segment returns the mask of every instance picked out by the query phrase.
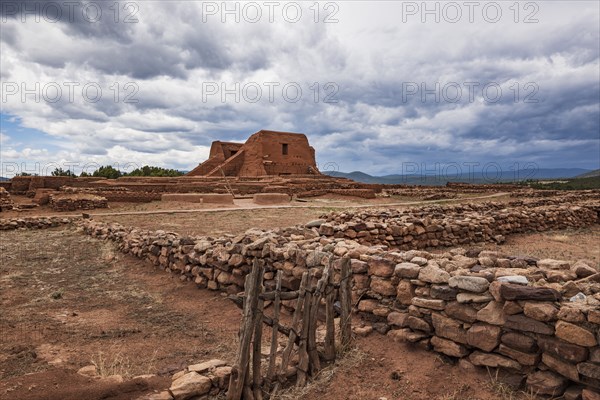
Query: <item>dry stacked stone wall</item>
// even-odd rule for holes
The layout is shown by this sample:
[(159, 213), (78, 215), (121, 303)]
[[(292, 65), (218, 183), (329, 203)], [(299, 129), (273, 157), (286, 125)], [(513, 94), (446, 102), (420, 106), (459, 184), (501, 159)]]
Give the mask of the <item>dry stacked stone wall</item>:
[[(405, 211), (342, 213), (327, 215), (328, 220), (312, 221), (306, 225), (268, 231), (252, 229), (242, 234), (219, 237), (188, 237), (165, 231), (150, 231), (84, 219), (77, 222), (79, 229), (95, 238), (114, 241), (120, 250), (144, 260), (200, 287), (232, 293), (242, 292), (245, 278), (255, 258), (266, 261), (265, 287), (274, 289), (276, 271), (283, 271), (282, 287), (289, 290), (297, 290), (304, 271), (312, 270), (318, 279), (324, 266), (333, 263), (335, 280), (339, 281), (339, 268), (342, 257), (350, 257), (353, 274), (352, 298), (356, 311), (374, 329), (395, 341), (402, 341), (437, 352), (465, 364), (501, 369), (515, 385), (527, 385), (532, 391), (557, 397), (565, 393), (575, 396), (586, 390), (590, 393), (600, 393), (600, 266), (584, 260), (572, 261), (518, 257), (495, 252), (456, 248), (439, 255), (413, 248), (406, 251), (382, 245), (376, 241), (365, 242), (357, 233), (366, 232), (379, 239), (379, 230), (397, 226), (396, 221), (424, 228), (420, 235), (439, 231), (426, 228), (433, 225), (454, 226), (466, 216), (468, 224), (477, 226), (477, 219), (490, 218), (486, 225), (491, 231), (474, 236), (471, 228), (451, 232), (467, 242), (480, 241), (495, 234), (573, 226), (584, 226), (598, 222), (598, 205), (588, 201), (565, 206), (559, 199), (540, 199), (531, 202), (493, 203), (435, 208), (423, 207)], [(364, 229), (354, 229), (357, 237), (349, 238), (345, 233), (349, 224), (364, 223)], [(284, 301), (283, 306), (292, 309), (293, 301)], [(365, 222), (357, 221), (358, 214)]]
[(349, 196), (370, 199), (376, 198), (376, 192), (372, 189), (317, 189), (315, 190), (302, 191), (297, 193), (296, 192), (296, 196), (301, 198), (322, 196), (328, 194), (333, 194), (345, 196)]
[(123, 202), (144, 203), (161, 200), (161, 193), (138, 191), (132, 191), (128, 189), (120, 187), (100, 187), (96, 188), (80, 187), (64, 187), (60, 190), (66, 193), (80, 193), (89, 194), (106, 198), (110, 202)]
[(321, 217), (326, 222), (320, 225), (319, 232), (322, 236), (355, 240), (363, 244), (380, 245), (405, 250), (444, 246), (454, 246), (487, 241), (503, 242), (505, 235), (525, 232), (584, 227), (599, 222), (600, 202), (595, 200), (576, 203), (561, 199), (543, 199), (532, 201), (517, 201), (509, 203), (491, 202), (460, 205), (418, 207), (402, 211), (394, 210), (365, 210), (334, 212)]
[[(81, 226), (86, 233), (98, 238), (113, 240), (121, 250), (146, 260), (202, 287), (233, 293), (243, 290), (244, 279), (256, 257), (266, 261), (265, 286), (273, 288), (275, 271), (283, 270), (283, 287), (292, 290), (297, 289), (303, 272), (311, 269), (318, 274), (332, 258), (338, 281), (341, 256), (350, 257), (353, 271), (353, 301), (358, 312), (377, 330), (394, 340), (408, 342), (478, 366), (500, 368), (508, 374), (516, 385), (525, 384), (540, 394), (560, 395), (565, 391), (600, 390), (600, 273), (597, 266), (584, 261), (572, 262), (513, 257), (493, 252), (472, 252), (459, 248), (443, 254), (434, 254), (418, 250), (402, 251), (386, 251), (380, 246), (366, 246), (352, 240), (321, 236), (316, 228), (295, 227), (270, 231), (251, 230), (242, 235), (217, 238), (201, 237), (181, 237), (174, 233), (141, 230), (83, 219)], [(284, 302), (284, 306), (291, 308), (294, 302)]]
[(519, 191), (512, 192), (510, 196), (513, 197), (529, 198), (550, 197), (559, 197), (562, 199), (571, 200), (575, 200), (580, 201), (584, 199), (598, 199), (600, 196), (600, 190), (596, 189), (592, 190), (566, 191), (556, 190), (541, 190), (527, 189), (523, 189)]
[(14, 205), (14, 204), (8, 191), (1, 187), (0, 188), (0, 212), (3, 211), (9, 211), (13, 209)]
[(53, 210), (63, 212), (67, 211), (86, 210), (101, 208), (108, 208), (108, 202), (106, 198), (99, 196), (88, 194), (51, 194), (49, 201), (50, 206)]
[(33, 217), (29, 218), (22, 218), (0, 219), (0, 230), (13, 230), (22, 228), (33, 229), (39, 229), (52, 228), (71, 224), (76, 218), (71, 217), (67, 218), (59, 217)]
[(412, 343), (426, 349), (431, 349), (454, 359), (463, 359), (477, 366), (503, 369), (517, 386), (526, 383), (535, 393), (559, 397), (571, 385), (577, 390), (579, 384), (600, 391), (600, 274), (597, 266), (583, 261), (540, 260), (507, 256), (494, 252), (469, 253), (462, 248), (440, 255), (415, 250), (367, 257), (353, 261), (355, 295), (358, 301), (358, 311), (380, 332), (397, 341)]

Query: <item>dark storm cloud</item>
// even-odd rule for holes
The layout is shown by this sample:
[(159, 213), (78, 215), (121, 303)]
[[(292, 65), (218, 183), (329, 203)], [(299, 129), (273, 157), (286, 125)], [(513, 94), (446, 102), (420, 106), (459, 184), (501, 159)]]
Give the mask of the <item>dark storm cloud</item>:
[[(236, 61), (227, 49), (225, 42), (229, 36), (221, 24), (206, 24), (196, 19), (188, 19), (178, 23), (165, 22), (159, 29), (153, 19), (162, 16), (142, 2), (77, 1), (73, 2), (9, 1), (2, 5), (3, 20), (8, 19), (33, 25), (50, 21), (63, 27), (65, 34), (74, 40), (84, 39), (90, 43), (86, 49), (79, 49), (68, 58), (61, 52), (23, 52), (31, 61), (54, 68), (64, 68), (67, 62), (94, 68), (103, 73), (127, 75), (137, 79), (148, 79), (162, 75), (185, 79), (188, 71), (200, 68), (211, 70), (226, 70)], [(265, 57), (253, 57), (240, 61), (240, 66), (248, 70), (254, 70), (266, 67)], [(1, 39), (6, 43), (21, 50), (28, 45), (16, 40), (13, 29), (7, 29), (7, 34)], [(171, 18), (181, 17), (183, 13), (192, 14), (185, 6), (173, 7)], [(166, 3), (156, 3), (166, 12), (171, 11)], [(48, 3), (52, 3), (53, 7), (48, 7)]]
[(124, 1), (120, 2), (114, 1), (91, 1), (87, 0), (65, 1), (8, 0), (1, 3), (0, 12), (3, 22), (8, 18), (20, 21), (24, 23), (57, 23), (64, 24), (68, 29), (70, 34), (84, 36), (90, 38), (101, 36), (107, 39), (121, 42), (129, 42), (136, 22), (139, 21), (139, 3)]

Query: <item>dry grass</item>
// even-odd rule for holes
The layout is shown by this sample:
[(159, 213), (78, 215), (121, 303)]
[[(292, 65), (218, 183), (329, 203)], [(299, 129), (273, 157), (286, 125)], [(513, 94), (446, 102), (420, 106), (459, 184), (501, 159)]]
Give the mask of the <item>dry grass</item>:
[(125, 378), (129, 378), (140, 375), (157, 373), (156, 363), (158, 351), (156, 349), (151, 358), (146, 362), (141, 365), (136, 365), (118, 346), (110, 349), (106, 352), (100, 351), (92, 357), (91, 362), (96, 368), (98, 375), (102, 377), (106, 377), (115, 375), (119, 375)]
[(461, 385), (461, 386), (451, 393), (449, 393), (440, 397), (437, 397), (437, 400), (478, 400), (470, 396), (466, 396), (466, 394), (470, 388), (470, 386), (466, 384)]
[[(540, 400), (540, 397), (530, 389), (526, 391), (518, 391), (514, 389), (510, 386), (504, 383), (499, 380), (499, 370), (497, 369), (493, 375), (489, 367), (487, 369), (489, 380), (487, 387), (499, 396), (499, 400)], [(556, 400), (556, 398), (543, 398), (546, 400)]]
[(549, 236), (549, 240), (555, 241), (563, 243), (568, 243), (571, 239), (571, 237), (567, 235), (563, 234), (554, 234), (556, 235), (551, 235)]
[(337, 358), (334, 363), (325, 367), (304, 387), (298, 387), (294, 386), (281, 391), (271, 398), (273, 400), (295, 400), (303, 397), (310, 393), (314, 389), (327, 385), (338, 371), (351, 369), (356, 367), (366, 360), (367, 354), (356, 347), (352, 347), (343, 353), (341, 357)]

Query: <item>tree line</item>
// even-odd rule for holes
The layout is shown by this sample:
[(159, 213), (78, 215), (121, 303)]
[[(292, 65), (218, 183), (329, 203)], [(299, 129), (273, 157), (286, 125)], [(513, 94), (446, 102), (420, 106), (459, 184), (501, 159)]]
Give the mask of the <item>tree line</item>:
[[(140, 176), (163, 177), (175, 177), (184, 175), (184, 173), (174, 169), (170, 169), (154, 166), (149, 166), (147, 165), (129, 172), (124, 172), (109, 165), (99, 167), (98, 169), (90, 173), (83, 171), (78, 177), (99, 177), (111, 179), (116, 179), (125, 176)], [(59, 167), (54, 170), (51, 174), (53, 176), (63, 176), (76, 178), (78, 175), (69, 169), (65, 170)], [(38, 175), (23, 172), (16, 176), (27, 176)]]

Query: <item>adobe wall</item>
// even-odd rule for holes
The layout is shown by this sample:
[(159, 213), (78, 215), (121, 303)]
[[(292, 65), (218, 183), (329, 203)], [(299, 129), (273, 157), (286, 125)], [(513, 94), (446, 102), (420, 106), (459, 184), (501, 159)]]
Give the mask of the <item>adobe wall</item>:
[(44, 188), (57, 190), (63, 186), (87, 186), (92, 185), (92, 182), (102, 180), (105, 178), (89, 177), (79, 177), (77, 178), (61, 176), (15, 176), (9, 182), (8, 189), (12, 194), (24, 195), (30, 193), (34, 193), (36, 189)]
[(214, 141), (211, 145), (208, 159), (189, 172), (186, 176), (191, 177), (207, 175), (221, 164), (227, 159), (238, 152), (244, 144), (240, 143)]
[(236, 195), (249, 195), (264, 192), (286, 193), (290, 195), (317, 195), (329, 192), (367, 198), (372, 198), (371, 190), (376, 193), (381, 191), (382, 185), (375, 185), (363, 184), (345, 179), (334, 178), (323, 175), (299, 175), (291, 177), (266, 176), (262, 177), (230, 177), (226, 180), (220, 177), (123, 177), (115, 180), (102, 178), (36, 177), (16, 177), (6, 184), (10, 193), (34, 196), (37, 189), (59, 189), (73, 193), (90, 193), (107, 197), (108, 201), (119, 202), (146, 202), (160, 200), (161, 193), (228, 193), (227, 184), (231, 187)]
[(258, 193), (253, 195), (253, 202), (256, 204), (266, 205), (277, 204), (284, 204), (289, 203), (291, 199), (290, 196), (284, 193)]
[[(302, 134), (295, 134), (279, 132), (263, 131), (251, 136), (243, 147), (246, 154), (244, 164), (240, 171), (240, 175), (245, 176), (268, 175), (278, 175), (309, 174), (309, 167), (317, 171), (314, 149), (309, 144), (307, 137)], [(283, 154), (283, 144), (287, 145), (287, 154)]]

